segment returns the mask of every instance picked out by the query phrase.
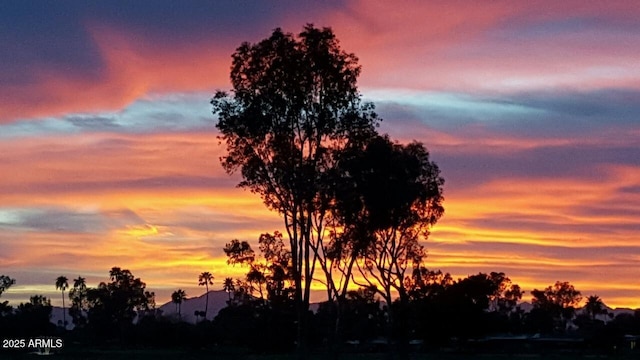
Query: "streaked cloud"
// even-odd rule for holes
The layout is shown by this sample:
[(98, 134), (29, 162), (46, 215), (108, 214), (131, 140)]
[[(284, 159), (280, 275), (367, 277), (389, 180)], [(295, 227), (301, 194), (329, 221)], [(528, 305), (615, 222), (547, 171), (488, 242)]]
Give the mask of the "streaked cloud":
[(428, 265), (461, 277), (481, 271), (503, 271), (527, 290), (546, 287), (557, 280), (569, 280), (585, 294), (598, 294), (610, 305), (640, 306), (638, 239), (640, 208), (640, 124), (640, 27), (637, 21), (640, 9), (635, 1), (600, 2), (425, 1), (375, 2), (354, 0), (322, 2), (176, 2), (40, 3), (0, 4), (0, 40), (7, 49), (0, 54), (0, 230), (0, 273), (15, 276), (19, 283), (2, 297), (18, 302), (39, 291), (56, 299), (53, 281), (58, 275), (86, 276), (91, 286), (105, 280), (111, 266), (128, 267), (165, 301), (174, 288), (183, 287), (191, 296), (203, 291), (196, 286), (197, 273), (210, 270), (219, 279), (243, 274), (244, 269), (227, 266), (221, 246), (233, 238), (255, 242), (259, 233), (283, 229), (278, 215), (267, 211), (257, 196), (236, 187), (238, 175), (228, 176), (218, 164), (222, 153), (208, 102), (215, 88), (227, 89), (230, 55), (242, 41), (257, 42), (278, 26), (295, 33), (307, 22), (333, 27), (344, 48), (357, 54), (363, 67), (359, 86), (366, 100), (374, 101), (384, 121), (380, 129), (401, 141), (424, 141), (445, 177), (446, 215), (434, 229), (428, 244)]

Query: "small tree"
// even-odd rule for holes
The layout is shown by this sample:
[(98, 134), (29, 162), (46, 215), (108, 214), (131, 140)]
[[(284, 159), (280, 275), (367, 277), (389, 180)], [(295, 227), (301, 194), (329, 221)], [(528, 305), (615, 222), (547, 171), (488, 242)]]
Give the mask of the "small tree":
[(22, 303), (17, 306), (16, 321), (17, 329), (13, 330), (22, 336), (39, 336), (52, 334), (55, 327), (50, 321), (52, 308), (50, 300), (41, 295), (35, 295), (30, 297), (29, 303)]
[[(8, 289), (13, 285), (15, 284), (15, 279), (13, 279), (8, 276), (4, 275), (0, 275), (0, 296)], [(0, 316), (2, 316), (7, 313), (9, 313), (12, 311), (12, 307), (8, 305), (8, 301), (3, 301), (5, 302), (0, 302)]]
[(0, 275), (0, 295), (13, 285), (15, 284), (15, 279), (13, 279), (8, 276), (4, 275)]
[(575, 314), (575, 307), (579, 304), (582, 299), (581, 293), (574, 288), (569, 282), (563, 282), (557, 281), (554, 285), (548, 287), (543, 290), (534, 289), (531, 293), (533, 297), (532, 302), (534, 309), (538, 310), (542, 315), (546, 315), (552, 317), (553, 321), (559, 324), (558, 328), (562, 331), (566, 330), (568, 322), (572, 319)]
[(587, 296), (587, 300), (584, 309), (585, 313), (589, 315), (593, 321), (596, 319), (597, 315), (607, 314), (608, 312), (603, 302), (598, 295)]
[(199, 275), (198, 281), (199, 280), (198, 284), (199, 286), (203, 286), (203, 284), (206, 288), (206, 301), (204, 314), (204, 318), (206, 321), (207, 311), (208, 313), (209, 293), (208, 286), (213, 284), (213, 280), (214, 278), (212, 274), (208, 272), (204, 272)]
[(139, 278), (135, 278), (133, 274), (128, 270), (117, 267), (113, 267), (109, 272), (110, 278), (110, 282), (101, 282), (97, 288), (91, 288), (87, 289), (88, 314), (90, 327), (95, 330), (102, 336), (112, 335), (113, 330), (119, 330), (121, 338), (123, 338), (125, 329), (131, 326), (137, 312), (152, 310), (155, 306), (155, 294), (146, 290), (146, 284)]
[(178, 317), (181, 321), (181, 305), (186, 299), (186, 293), (183, 289), (179, 289), (175, 291), (174, 291), (171, 296), (172, 302), (175, 303), (176, 307), (176, 311), (178, 315)]
[(227, 292), (228, 294), (229, 299), (228, 300), (230, 305), (231, 301), (231, 294), (235, 291), (235, 287), (233, 279), (229, 277), (226, 277), (223, 283), (223, 291)]
[(80, 276), (73, 280), (73, 286), (68, 295), (71, 301), (71, 305), (69, 311), (73, 321), (76, 326), (84, 326), (86, 322), (86, 319), (84, 315), (87, 310), (88, 312), (87, 292), (86, 279)]
[(286, 285), (291, 279), (291, 254), (284, 245), (281, 232), (276, 231), (272, 234), (266, 233), (261, 234), (259, 238), (259, 247), (261, 256), (256, 257), (255, 253), (248, 242), (244, 241), (233, 240), (225, 246), (224, 250), (228, 258), (227, 263), (232, 264), (240, 264), (250, 267), (245, 279), (250, 293), (259, 295), (261, 300), (265, 301), (265, 295), (264, 290), (267, 290), (267, 298), (271, 300), (278, 298), (287, 297), (291, 286), (286, 290)]

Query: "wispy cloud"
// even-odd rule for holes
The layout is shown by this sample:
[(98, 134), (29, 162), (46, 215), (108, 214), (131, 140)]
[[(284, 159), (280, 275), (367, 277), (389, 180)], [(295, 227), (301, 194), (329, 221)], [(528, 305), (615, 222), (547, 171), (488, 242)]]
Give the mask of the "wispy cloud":
[(446, 215), (433, 230), (428, 265), (463, 276), (480, 271), (504, 271), (528, 290), (567, 279), (586, 293), (597, 293), (610, 304), (639, 306), (640, 292), (633, 277), (640, 269), (637, 255), (640, 205), (640, 151), (638, 147), (640, 106), (640, 27), (637, 22), (640, 9), (635, 1), (600, 2), (425, 1), (375, 2), (353, 0), (322, 2), (211, 2), (101, 3), (67, 2), (60, 4), (13, 3), (0, 5), (0, 22), (10, 24), (0, 30), (0, 40), (7, 48), (0, 55), (0, 174), (0, 248), (0, 269), (18, 277), (17, 299), (26, 299), (29, 291), (55, 291), (51, 280), (62, 274), (87, 276), (93, 282), (103, 281), (110, 266), (125, 266), (167, 296), (172, 285), (198, 292), (194, 279), (200, 271), (213, 271), (217, 278), (241, 274), (243, 270), (227, 266), (221, 248), (232, 238), (254, 241), (261, 232), (282, 229), (278, 215), (267, 211), (257, 196), (236, 187), (240, 175), (227, 176), (217, 160), (225, 151), (218, 142), (208, 100), (216, 88), (228, 88), (230, 55), (242, 41), (257, 42), (278, 26), (295, 33), (307, 22), (333, 27), (344, 48), (357, 54), (364, 69), (359, 84), (365, 99), (374, 101), (384, 121), (380, 129), (401, 141), (424, 141), (445, 177)]

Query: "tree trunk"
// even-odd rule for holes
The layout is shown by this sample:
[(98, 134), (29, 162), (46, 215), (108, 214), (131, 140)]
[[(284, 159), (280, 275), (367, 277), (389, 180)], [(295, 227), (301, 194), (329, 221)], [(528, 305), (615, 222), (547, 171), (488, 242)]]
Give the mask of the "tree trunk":
[(65, 308), (64, 295), (64, 291), (62, 291), (62, 300), (63, 318), (63, 327), (66, 331), (66, 317)]
[(207, 318), (208, 306), (209, 301), (208, 300), (209, 293), (208, 288), (208, 284), (209, 283), (205, 282), (206, 292), (207, 292), (206, 297), (205, 311), (204, 316), (204, 320), (208, 319)]

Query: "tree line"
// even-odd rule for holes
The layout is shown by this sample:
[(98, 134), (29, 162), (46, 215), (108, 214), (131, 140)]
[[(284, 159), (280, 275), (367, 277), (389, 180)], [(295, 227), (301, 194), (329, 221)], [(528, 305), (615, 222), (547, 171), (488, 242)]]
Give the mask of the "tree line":
[[(587, 348), (608, 351), (620, 345), (625, 334), (640, 333), (640, 310), (613, 316), (598, 295), (588, 296), (582, 307), (583, 295), (568, 282), (557, 282), (544, 289), (531, 291), (531, 311), (521, 309), (524, 292), (502, 272), (480, 273), (455, 280), (449, 274), (421, 267), (406, 278), (407, 300), (403, 301), (398, 297), (388, 304), (374, 285), (348, 290), (343, 302), (326, 301), (319, 304), (315, 312), (309, 311), (305, 314), (311, 330), (308, 346), (312, 349), (340, 353), (354, 348), (359, 351), (400, 350), (392, 345), (404, 342), (407, 351), (409, 342), (419, 341), (425, 350), (456, 346), (492, 335), (535, 335), (581, 338)], [(256, 255), (247, 242), (231, 241), (225, 248), (230, 263), (241, 262), (248, 269), (243, 279), (225, 278), (220, 288), (228, 293), (227, 305), (210, 321), (204, 315), (194, 324), (184, 322), (180, 317), (166, 315), (156, 308), (154, 294), (146, 290), (146, 284), (127, 270), (115, 267), (109, 271), (109, 281), (100, 283), (96, 288), (87, 287), (82, 276), (75, 279), (70, 289), (65, 276), (55, 279), (55, 285), (69, 301), (68, 313), (75, 328), (69, 332), (63, 319), (57, 325), (50, 322), (52, 306), (47, 297), (36, 295), (13, 309), (6, 301), (0, 303), (0, 335), (4, 338), (57, 335), (81, 344), (98, 345), (213, 348), (222, 346), (246, 348), (256, 352), (287, 352), (293, 350), (297, 336), (295, 331), (297, 318), (290, 261), (280, 233), (260, 235), (260, 254)], [(198, 277), (198, 282), (206, 287), (206, 295), (214, 281), (211, 273), (203, 272)], [(0, 278), (0, 295), (16, 282), (3, 274)], [(334, 327), (339, 305), (344, 306), (339, 328)], [(172, 299), (177, 306), (186, 298)]]

